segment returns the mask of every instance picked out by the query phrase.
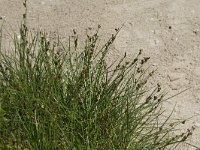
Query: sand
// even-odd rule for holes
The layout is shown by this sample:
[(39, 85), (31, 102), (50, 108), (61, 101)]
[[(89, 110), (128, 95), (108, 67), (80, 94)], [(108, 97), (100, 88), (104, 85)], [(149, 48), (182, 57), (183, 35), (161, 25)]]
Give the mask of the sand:
[[(120, 56), (126, 52), (130, 56), (138, 53), (139, 49), (143, 49), (145, 55), (151, 57), (150, 63), (154, 68), (158, 68), (156, 75), (153, 79), (156, 82), (160, 82), (169, 94), (168, 96), (175, 94), (188, 88), (191, 88), (183, 93), (169, 100), (165, 105), (165, 109), (169, 112), (174, 108), (174, 113), (173, 117), (178, 118), (188, 118), (192, 117), (189, 122), (182, 127), (183, 130), (194, 126), (196, 129), (190, 140), (188, 142), (200, 147), (200, 1), (198, 0), (72, 0), (29, 0), (28, 5), (28, 26), (33, 29), (44, 29), (50, 32), (52, 37), (57, 33), (61, 35), (65, 40), (72, 34), (72, 30), (76, 29), (80, 37), (84, 37), (87, 28), (91, 28), (96, 29), (99, 23), (102, 27), (100, 34), (105, 39), (115, 32), (115, 28), (120, 27), (124, 24), (114, 44), (110, 59)], [(4, 22), (4, 26), (14, 32), (17, 31), (21, 21), (23, 11), (22, 0), (0, 0), (0, 25)], [(195, 149), (187, 146), (181, 146), (181, 150), (189, 150)], [(7, 31), (4, 37), (10, 37)]]

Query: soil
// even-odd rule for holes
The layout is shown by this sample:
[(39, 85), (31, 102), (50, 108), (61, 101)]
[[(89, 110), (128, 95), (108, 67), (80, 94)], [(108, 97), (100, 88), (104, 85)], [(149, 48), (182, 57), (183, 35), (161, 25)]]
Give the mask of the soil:
[[(28, 26), (32, 29), (45, 29), (53, 37), (57, 34), (61, 35), (63, 40), (73, 33), (72, 30), (75, 29), (78, 33), (80, 37), (84, 37), (86, 30), (96, 29), (100, 24), (102, 28), (100, 33), (103, 40), (115, 32), (115, 28), (123, 26), (115, 42), (110, 57), (111, 60), (126, 53), (130, 56), (138, 53), (139, 49), (143, 49), (144, 55), (151, 57), (151, 63), (154, 68), (159, 68), (153, 80), (162, 84), (169, 93), (168, 96), (176, 94), (188, 88), (188, 90), (170, 99), (165, 105), (165, 109), (169, 112), (174, 109), (174, 113), (173, 117), (182, 119), (187, 118), (191, 119), (183, 125), (182, 129), (185, 130), (193, 126), (196, 128), (191, 138), (188, 142), (200, 147), (200, 1), (198, 0), (72, 0), (33, 0), (28, 2)], [(11, 35), (10, 31), (16, 32), (19, 28), (24, 10), (22, 4), (22, 0), (0, 0), (0, 24), (3, 24), (8, 29), (4, 33), (7, 38)], [(196, 149), (184, 145), (179, 149), (184, 150)]]

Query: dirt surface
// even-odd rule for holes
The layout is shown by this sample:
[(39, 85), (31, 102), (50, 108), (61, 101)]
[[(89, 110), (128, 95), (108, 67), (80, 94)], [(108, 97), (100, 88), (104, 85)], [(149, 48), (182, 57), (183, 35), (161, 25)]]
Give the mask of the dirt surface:
[[(139, 49), (143, 49), (146, 56), (150, 56), (152, 66), (158, 68), (158, 72), (154, 79), (155, 82), (161, 82), (165, 89), (169, 91), (170, 95), (176, 94), (184, 89), (189, 88), (189, 90), (169, 100), (165, 107), (169, 112), (174, 108), (174, 117), (183, 118), (193, 118), (183, 126), (184, 130), (194, 125), (196, 129), (189, 143), (193, 144), (200, 147), (200, 1), (198, 0), (72, 0), (28, 0), (28, 24), (32, 29), (37, 28), (44, 29), (51, 32), (52, 37), (57, 33), (61, 34), (64, 39), (72, 34), (72, 29), (76, 29), (82, 37), (85, 33), (87, 28), (97, 28), (99, 23), (102, 27), (101, 33), (102, 37), (107, 37), (114, 33), (116, 28), (124, 25), (115, 42), (113, 51), (110, 59), (120, 56), (125, 52), (129, 55), (137, 54)], [(0, 0), (0, 23), (3, 24), (13, 31), (17, 31), (24, 11), (22, 3), (22, 0)], [(187, 145), (180, 148), (182, 150), (191, 150), (196, 148), (189, 148)], [(9, 36), (8, 32), (4, 35)]]

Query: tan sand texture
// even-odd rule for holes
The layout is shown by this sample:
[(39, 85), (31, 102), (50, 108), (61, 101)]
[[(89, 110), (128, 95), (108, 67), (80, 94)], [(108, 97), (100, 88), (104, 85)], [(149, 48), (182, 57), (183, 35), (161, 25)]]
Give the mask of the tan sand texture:
[[(171, 95), (175, 94), (187, 88), (191, 89), (175, 97), (168, 102), (165, 107), (170, 112), (175, 106), (173, 118), (193, 118), (183, 128), (183, 130), (194, 125), (196, 129), (189, 142), (200, 147), (200, 1), (198, 0), (28, 0), (28, 25), (31, 28), (39, 28), (51, 31), (52, 37), (56, 32), (67, 38), (72, 33), (72, 29), (76, 29), (81, 36), (84, 35), (87, 28), (97, 28), (99, 23), (102, 27), (100, 34), (105, 38), (109, 36), (113, 33), (115, 28), (120, 27), (124, 24), (115, 42), (114, 48), (112, 52), (113, 58), (122, 55), (125, 51), (129, 56), (137, 53), (139, 49), (143, 49), (146, 56), (150, 56), (152, 66), (159, 69), (154, 78), (155, 82), (160, 82)], [(22, 3), (22, 0), (0, 0), (0, 25), (2, 23), (13, 31), (17, 31), (24, 11)], [(183, 150), (193, 150), (186, 145), (180, 148)], [(6, 36), (10, 35), (6, 32)]]

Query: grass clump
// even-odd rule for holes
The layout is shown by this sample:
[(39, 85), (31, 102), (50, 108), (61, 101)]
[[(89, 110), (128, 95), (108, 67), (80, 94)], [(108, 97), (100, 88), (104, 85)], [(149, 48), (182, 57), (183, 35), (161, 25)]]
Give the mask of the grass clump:
[(77, 50), (77, 46), (78, 42), (76, 37), (65, 46), (59, 40), (55, 41), (48, 41), (45, 32), (39, 32), (32, 34), (28, 30), (27, 26), (24, 22), (20, 29), (20, 39), (14, 38), (14, 55), (7, 55), (1, 52), (0, 63), (0, 101), (1, 105), (0, 114), (0, 148), (5, 149), (39, 149), (44, 150), (55, 149), (100, 150), (104, 149), (113, 150), (152, 150), (174, 148), (180, 143), (184, 142), (191, 134), (191, 130), (185, 133), (178, 135), (172, 134), (176, 126), (182, 122), (169, 122), (169, 117), (165, 118), (163, 122), (158, 120), (163, 117), (161, 107), (164, 97), (159, 84), (150, 90), (145, 87), (153, 73), (153, 72), (148, 73), (144, 65), (149, 58), (144, 58), (140, 59), (141, 52), (130, 62), (126, 62), (126, 55), (119, 60), (109, 66), (106, 62), (106, 58), (110, 48), (116, 37), (114, 34), (100, 49), (97, 45), (98, 43), (98, 32), (91, 36), (87, 35), (85, 45), (83, 50)]

